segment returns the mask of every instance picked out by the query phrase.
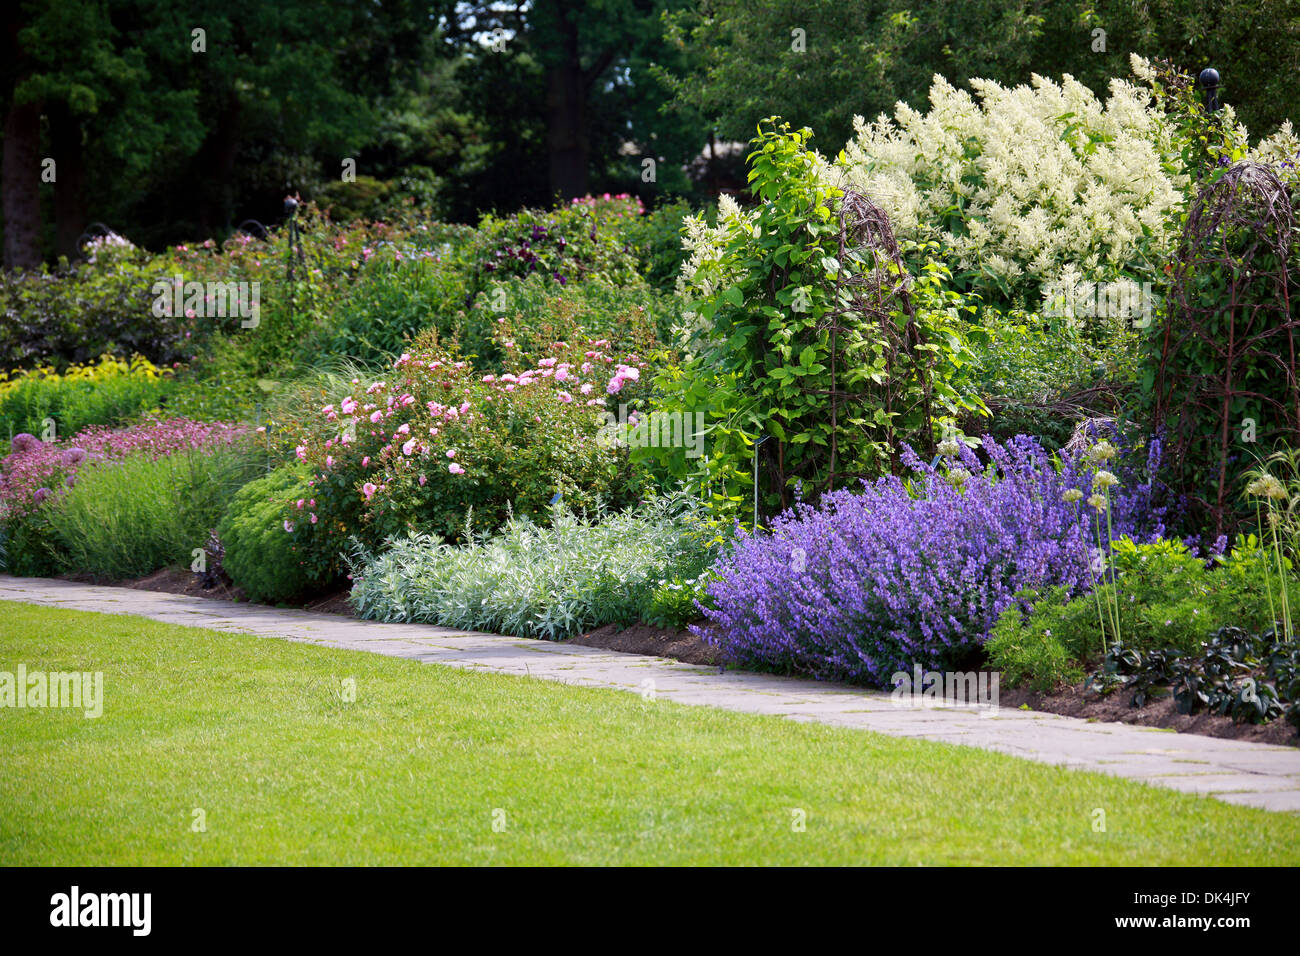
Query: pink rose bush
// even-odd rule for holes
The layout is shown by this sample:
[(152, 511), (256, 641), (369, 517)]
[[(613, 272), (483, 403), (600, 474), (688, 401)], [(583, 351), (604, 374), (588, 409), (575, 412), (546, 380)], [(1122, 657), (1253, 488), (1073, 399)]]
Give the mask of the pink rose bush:
[(603, 400), (585, 404), (573, 400), (570, 390), (588, 384), (590, 394), (607, 395), (610, 380), (637, 381), (643, 363), (635, 356), (610, 354), (608, 341), (556, 342), (550, 354), (500, 375), (485, 375), (429, 335), (417, 338), (387, 374), (375, 380), (353, 382), (350, 394), (327, 396), (314, 419), (302, 423), (291, 436), (293, 454), (312, 467), (311, 486), (318, 521), (292, 523), (302, 551), (315, 554), (322, 574), (336, 569), (352, 538), (368, 549), (379, 548), (387, 538), (418, 530), (458, 540), (467, 527), (483, 531), (501, 526), (510, 514), (540, 514), (558, 494), (576, 509), (627, 498), (631, 494), (625, 452), (601, 437)]

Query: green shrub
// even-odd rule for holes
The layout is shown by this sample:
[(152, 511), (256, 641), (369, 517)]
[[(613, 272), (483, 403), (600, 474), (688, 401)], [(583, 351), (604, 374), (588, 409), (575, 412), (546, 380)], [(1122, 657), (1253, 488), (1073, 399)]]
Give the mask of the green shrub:
[(213, 450), (177, 452), (152, 461), (147, 455), (96, 463), (78, 471), (74, 483), (47, 512), (47, 527), (61, 570), (117, 580), (142, 576), (168, 566), (191, 564), (193, 549), (205, 548), (209, 530), (215, 526), (231, 496), (258, 467), (258, 458), (245, 447), (224, 447)]
[(695, 211), (685, 200), (679, 200), (657, 206), (652, 212), (628, 223), (625, 234), (640, 263), (643, 274), (652, 287), (664, 291), (672, 291), (687, 253), (683, 247), (684, 219)]
[[(952, 274), (931, 260), (908, 283), (909, 297), (897, 294), (906, 280), (884, 248), (868, 244), (842, 247), (838, 236), (844, 192), (825, 178), (823, 162), (807, 144), (812, 133), (767, 120), (761, 125), (749, 160), (751, 189), (759, 203), (744, 211), (733, 202), (722, 202), (716, 229), (692, 220), (693, 253), (683, 273), (693, 319), (684, 367), (656, 382), (666, 408), (704, 413), (710, 426), (707, 454), (692, 461), (666, 458), (664, 466), (702, 495), (710, 489), (728, 505), (751, 494), (757, 442), (763, 440), (758, 466), (761, 504), (769, 515), (786, 509), (805, 490), (814, 494), (901, 469), (901, 444), (908, 443), (924, 455), (932, 454), (943, 423), (961, 413), (983, 411), (973, 384), (966, 320), (974, 307), (949, 290)], [(938, 247), (918, 250), (922, 260)]]
[[(1269, 619), (1279, 608), (1271, 607), (1266, 585), (1269, 558), (1254, 537), (1239, 537), (1230, 553), (1214, 558), (1210, 567), (1180, 542), (1162, 539), (1140, 545), (1125, 537), (1111, 543), (1116, 583), (1102, 582), (1090, 593), (1070, 597), (1062, 588), (1041, 594), (1030, 592), (1020, 595), (1021, 604), (1005, 610), (985, 647), (993, 666), (1007, 671), (1012, 683), (1028, 681), (1040, 690), (1079, 673), (1078, 666), (1102, 659), (1103, 649), (1119, 645), (1138, 653), (1169, 649), (1185, 653), (1197, 650), (1213, 629), (1230, 624), (1259, 632), (1273, 626)], [(1119, 629), (1117, 634), (1110, 609), (1117, 608)]]
[(1075, 683), (1083, 679), (1083, 671), (1052, 628), (1053, 623), (1059, 629), (1058, 616), (1046, 612), (1048, 608), (1062, 608), (1061, 589), (1056, 589), (1037, 606), (1040, 611), (1026, 619), (1020, 607), (1014, 605), (1002, 613), (984, 645), (989, 667), (1002, 673), (1009, 686), (1027, 685), (1036, 690), (1046, 692), (1063, 683)]
[(170, 370), (161, 370), (139, 355), (129, 362), (106, 355), (97, 364), (71, 365), (60, 374), (47, 366), (9, 377), (0, 372), (0, 424), (6, 441), (11, 433), (45, 434), (47, 418), (55, 424), (55, 435), (72, 435), (91, 425), (118, 425), (139, 417), (142, 413), (157, 410), (177, 389)]
[(376, 258), (331, 309), (334, 315), (320, 349), (327, 354), (347, 357), (371, 366), (389, 362), (403, 351), (416, 334), (428, 328), (436, 328), (443, 339), (455, 336), (458, 316), (466, 309), (469, 286), (466, 274), (453, 263), (426, 256), (400, 259), (385, 256)]
[(562, 285), (538, 275), (526, 278), (492, 285), (479, 294), (456, 334), (464, 352), (480, 357), (476, 364), (494, 371), (521, 363), (532, 363), (554, 353), (554, 344), (578, 339), (607, 340), (611, 349), (620, 354), (648, 356), (670, 338), (672, 326), (680, 319), (682, 300), (673, 294), (657, 294), (637, 277), (619, 285), (599, 277)]
[(331, 181), (316, 195), (315, 200), (334, 222), (346, 223), (356, 220), (378, 220), (389, 219), (411, 208), (417, 208), (426, 214), (441, 213), (439, 198), (444, 183), (432, 170), (423, 166), (411, 165), (404, 167), (401, 177), (385, 180), (359, 174), (353, 182)]
[(291, 535), (286, 529), (296, 521), (307, 520), (307, 512), (294, 507), (297, 500), (310, 498), (309, 470), (299, 464), (280, 467), (244, 485), (234, 496), (216, 531), (224, 549), (224, 568), (235, 584), (244, 589), (251, 600), (275, 603), (286, 603), (304, 598), (328, 582), (305, 567)]
[(312, 465), (316, 523), (298, 522), (294, 534), (321, 574), (331, 573), (351, 536), (373, 549), (389, 538), (420, 530), (454, 540), (468, 524), (477, 533), (501, 528), (511, 513), (541, 516), (558, 493), (575, 509), (595, 510), (602, 502), (616, 507), (636, 497), (628, 474), (626, 455), (603, 437), (594, 402), (601, 407), (615, 378), (621, 400), (638, 389), (639, 370), (604, 348), (575, 339), (536, 366), (521, 365), (503, 376), (480, 375), (471, 364), (437, 345), (426, 332), (381, 380), (358, 379), (326, 394), (314, 417), (283, 430), (298, 457)]
[(170, 279), (176, 271), (166, 258), (147, 259), (143, 254), (134, 253), (113, 261), (89, 262), (36, 272), (0, 270), (0, 368), (32, 368), (47, 364), (61, 368), (68, 364), (91, 362), (106, 353), (129, 355), (139, 354), (161, 366), (190, 360), (197, 339), (208, 327), (191, 317), (154, 316), (154, 282)]
[(61, 573), (62, 567), (47, 527), (47, 514), (43, 510), (20, 521), (7, 521), (0, 525), (0, 531), (6, 539), (3, 572), (24, 577), (46, 577)]
[(525, 517), (512, 517), (498, 535), (476, 538), (457, 548), (433, 536), (419, 534), (393, 540), (389, 549), (378, 557), (359, 552), (354, 563), (352, 601), (361, 616), (375, 620), (419, 622), (558, 640), (607, 624), (632, 624), (646, 607), (658, 607), (664, 623), (678, 625), (696, 617), (680, 603), (671, 605), (654, 597), (663, 584), (708, 565), (715, 553), (701, 534), (694, 506), (683, 500), (660, 499), (635, 511), (588, 521), (559, 506), (552, 510), (550, 527), (539, 526)]
[[(697, 561), (683, 561), (686, 567), (669, 577), (660, 579), (647, 589), (639, 609), (639, 619), (644, 623), (656, 627), (680, 629), (693, 622), (701, 621), (702, 616), (699, 605), (712, 608), (713, 603), (708, 593), (708, 584), (716, 577), (709, 569), (699, 570)], [(701, 551), (701, 557), (707, 557), (710, 564), (714, 554), (712, 548)], [(709, 531), (708, 526), (702, 523), (699, 534), (704, 535)]]
[(639, 200), (625, 195), (606, 197), (581, 197), (558, 205), (552, 210), (524, 209), (508, 217), (483, 216), (471, 252), (476, 292), (501, 279), (538, 274), (566, 284), (597, 275), (617, 284), (633, 280), (638, 274), (637, 261), (625, 232), (643, 211)]
[(1112, 411), (1086, 390), (1107, 383), (1134, 381), (1136, 374), (1136, 334), (1119, 323), (1097, 322), (1085, 329), (1080, 322), (1013, 311), (1007, 312), (983, 308), (970, 334), (974, 383), (993, 416), (988, 421), (969, 415), (964, 425), (974, 433), (986, 432), (1001, 441), (1019, 434), (1034, 434), (1048, 451), (1056, 451), (1067, 443), (1078, 420)]

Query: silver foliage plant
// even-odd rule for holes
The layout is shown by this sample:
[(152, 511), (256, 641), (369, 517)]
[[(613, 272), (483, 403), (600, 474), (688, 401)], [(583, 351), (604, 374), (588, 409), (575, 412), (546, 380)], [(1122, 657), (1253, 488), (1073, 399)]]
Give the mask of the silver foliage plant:
[(694, 505), (687, 498), (673, 497), (651, 500), (630, 512), (592, 516), (574, 514), (562, 504), (553, 507), (549, 527), (516, 515), (496, 534), (474, 537), (462, 545), (451, 545), (436, 536), (418, 533), (390, 541), (387, 549), (376, 556), (359, 551), (352, 557), (352, 603), (361, 617), (380, 621), (422, 623), (558, 641), (607, 624), (632, 624), (653, 592), (677, 574), (709, 564), (714, 552)]

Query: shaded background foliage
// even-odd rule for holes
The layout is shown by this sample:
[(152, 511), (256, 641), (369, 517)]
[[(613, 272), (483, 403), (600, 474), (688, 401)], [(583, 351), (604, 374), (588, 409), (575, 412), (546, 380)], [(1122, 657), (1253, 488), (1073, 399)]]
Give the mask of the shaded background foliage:
[[(1249, 128), (1265, 133), (1287, 118), (1300, 85), (1300, 0), (1158, 0), (1141, 4), (1126, 0), (975, 0), (958, 4), (889, 0), (542, 0), (527, 4), (425, 0), (257, 3), (251, 0), (21, 0), (10, 8), (0, 69), (0, 108), (3, 112), (5, 265), (27, 267), (77, 252), (78, 238), (97, 220), (150, 249), (202, 235), (223, 239), (245, 219), (276, 220), (284, 194), (298, 191), (345, 216), (378, 216), (405, 202), (453, 221), (597, 191), (634, 191), (650, 203), (664, 196), (694, 196), (742, 185), (728, 141), (749, 140), (760, 118), (776, 114), (816, 130), (821, 144), (843, 143), (856, 113), (870, 118), (902, 98), (919, 107), (935, 73), (1013, 83), (1067, 72), (1097, 89), (1124, 72), (1128, 52), (1171, 57), (1194, 71), (1212, 62), (1224, 72), (1225, 94)], [(339, 183), (345, 158), (357, 160), (357, 183)], [(56, 182), (39, 179), (45, 158), (56, 161)], [(206, 52), (192, 51), (194, 28), (205, 30)], [(645, 158), (657, 160), (654, 182), (641, 178)], [(794, 30), (803, 31), (804, 52), (792, 50)], [(730, 159), (701, 160), (709, 146)]]

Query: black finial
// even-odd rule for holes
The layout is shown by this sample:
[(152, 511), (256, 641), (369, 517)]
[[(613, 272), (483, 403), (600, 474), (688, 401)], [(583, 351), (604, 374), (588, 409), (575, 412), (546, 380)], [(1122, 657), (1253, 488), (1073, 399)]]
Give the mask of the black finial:
[(292, 197), (286, 197), (284, 201), (284, 211), (287, 216), (292, 217), (296, 213), (298, 206), (298, 201)]
[(1219, 96), (1220, 76), (1217, 70), (1210, 68), (1206, 68), (1199, 75), (1199, 83), (1206, 90), (1207, 102), (1207, 109), (1211, 112), (1217, 111), (1220, 107)]

